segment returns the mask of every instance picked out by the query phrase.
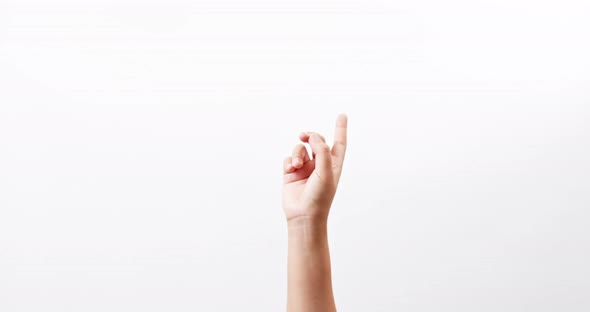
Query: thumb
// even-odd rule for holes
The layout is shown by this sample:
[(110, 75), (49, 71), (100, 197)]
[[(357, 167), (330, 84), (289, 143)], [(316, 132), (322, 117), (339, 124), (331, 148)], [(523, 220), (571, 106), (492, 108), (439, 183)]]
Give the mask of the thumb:
[(312, 133), (309, 139), (309, 143), (313, 152), (315, 155), (315, 170), (319, 177), (324, 183), (333, 181), (332, 162), (330, 148), (317, 133)]

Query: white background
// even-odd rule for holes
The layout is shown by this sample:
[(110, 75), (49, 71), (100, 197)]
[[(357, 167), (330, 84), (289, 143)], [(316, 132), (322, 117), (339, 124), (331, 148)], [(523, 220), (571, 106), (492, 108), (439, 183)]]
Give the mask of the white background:
[(282, 161), (296, 143), (299, 130), (321, 131), (331, 139), (335, 117), (341, 111), (349, 114), (349, 148), (341, 183), (331, 214), (330, 231), (335, 295), (339, 311), (590, 311), (590, 3), (586, 1), (434, 1), (212, 1), (0, 1), (0, 311), (280, 311), (285, 309), (286, 275), (286, 227), (280, 204)]

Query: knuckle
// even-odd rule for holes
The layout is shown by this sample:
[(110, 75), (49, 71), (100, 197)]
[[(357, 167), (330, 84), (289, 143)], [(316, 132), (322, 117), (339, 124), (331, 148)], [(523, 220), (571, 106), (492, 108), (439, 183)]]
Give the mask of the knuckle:
[(326, 144), (320, 144), (318, 147), (318, 149), (319, 151), (324, 153), (329, 151), (329, 146)]

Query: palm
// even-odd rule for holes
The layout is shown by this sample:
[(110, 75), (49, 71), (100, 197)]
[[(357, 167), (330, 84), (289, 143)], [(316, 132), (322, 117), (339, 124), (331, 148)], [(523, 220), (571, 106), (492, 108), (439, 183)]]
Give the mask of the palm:
[[(308, 187), (307, 178), (296, 181), (291, 182), (285, 184), (283, 189), (284, 207), (287, 219), (290, 219), (299, 215), (304, 215), (305, 213), (304, 209), (301, 209), (303, 200), (304, 196), (303, 195), (305, 191)], [(306, 193), (305, 197), (309, 197)]]

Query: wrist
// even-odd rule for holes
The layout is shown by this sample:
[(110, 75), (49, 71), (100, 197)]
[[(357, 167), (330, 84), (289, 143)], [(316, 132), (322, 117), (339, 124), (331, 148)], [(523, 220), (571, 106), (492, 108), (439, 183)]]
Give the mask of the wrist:
[(288, 219), (288, 232), (290, 240), (296, 240), (306, 242), (319, 242), (327, 240), (327, 218), (319, 218), (307, 216), (299, 216), (292, 218)]
[(322, 228), (327, 228), (327, 216), (298, 215), (300, 216), (288, 217), (287, 220), (287, 224), (289, 229), (295, 229), (304, 227), (307, 228), (313, 228), (317, 229)]

